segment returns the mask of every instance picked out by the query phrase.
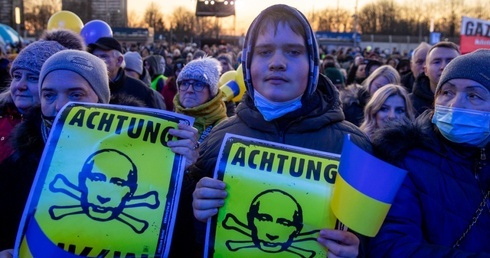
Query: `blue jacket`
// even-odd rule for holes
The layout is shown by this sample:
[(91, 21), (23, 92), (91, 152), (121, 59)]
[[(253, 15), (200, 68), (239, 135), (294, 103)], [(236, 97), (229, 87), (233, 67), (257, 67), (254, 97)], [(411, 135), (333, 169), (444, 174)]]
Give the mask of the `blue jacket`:
[(408, 171), (407, 177), (401, 187), (378, 235), (370, 241), (368, 248), (370, 257), (490, 257), (490, 201), (488, 200), (478, 219), (465, 237), (461, 239), (459, 247), (453, 249), (453, 246), (468, 228), (486, 192), (490, 190), (490, 163), (485, 160), (490, 154), (489, 150), (484, 148), (464, 147), (449, 142), (438, 132), (436, 127), (431, 123), (432, 111), (427, 111), (420, 116), (412, 127), (400, 129), (387, 129), (372, 138), (376, 154), (383, 158)]

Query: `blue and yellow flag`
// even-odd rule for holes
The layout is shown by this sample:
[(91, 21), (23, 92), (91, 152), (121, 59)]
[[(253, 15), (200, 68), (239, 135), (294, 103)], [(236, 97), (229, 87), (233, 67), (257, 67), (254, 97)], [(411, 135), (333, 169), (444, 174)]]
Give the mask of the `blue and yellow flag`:
[(123, 106), (81, 103), (69, 103), (59, 113), (51, 130), (30, 194), (18, 233), (15, 251), (16, 257), (55, 257), (60, 258), (83, 257), (166, 257), (169, 251), (183, 176), (184, 156), (173, 153), (166, 143), (175, 138), (169, 134), (169, 129), (177, 127), (180, 122), (192, 125), (194, 119), (171, 112)]
[(379, 230), (387, 214), (395, 196), (406, 175), (406, 171), (396, 167), (374, 157), (357, 146), (346, 136), (345, 138), (339, 166), (339, 173), (336, 180), (331, 205), (333, 212), (342, 223), (353, 230), (359, 233), (373, 238)]

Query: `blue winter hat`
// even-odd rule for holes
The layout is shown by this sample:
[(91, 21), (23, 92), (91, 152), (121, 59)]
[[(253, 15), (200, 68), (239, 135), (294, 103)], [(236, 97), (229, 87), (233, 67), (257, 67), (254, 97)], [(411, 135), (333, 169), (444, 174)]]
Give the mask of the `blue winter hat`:
[(303, 96), (303, 98), (312, 94), (316, 90), (319, 74), (320, 60), (317, 42), (315, 35), (306, 17), (297, 9), (287, 5), (281, 4), (273, 5), (263, 10), (254, 20), (250, 26), (245, 37), (244, 48), (242, 54), (242, 67), (244, 75), (244, 79), (247, 91), (253, 98), (253, 87), (250, 70), (251, 62), (252, 64), (253, 49), (258, 37), (260, 31), (260, 27), (264, 26), (264, 20), (266, 21), (271, 17), (279, 17), (285, 21), (283, 22), (288, 22), (291, 16), (295, 17), (301, 24), (305, 32), (305, 43), (309, 59), (309, 65), (308, 84)]
[(194, 80), (203, 82), (209, 85), (210, 92), (212, 96), (216, 96), (218, 92), (218, 87), (221, 70), (220, 62), (216, 59), (211, 57), (206, 57), (194, 60), (185, 65), (182, 70), (179, 74), (177, 78), (177, 83), (180, 84), (184, 80)]
[(473, 52), (463, 55), (459, 56), (455, 58), (444, 68), (437, 86), (435, 92), (436, 94), (440, 90), (442, 85), (443, 85), (450, 80), (455, 79), (469, 79), (477, 82), (481, 84), (485, 87), (490, 91), (490, 49), (480, 49)]

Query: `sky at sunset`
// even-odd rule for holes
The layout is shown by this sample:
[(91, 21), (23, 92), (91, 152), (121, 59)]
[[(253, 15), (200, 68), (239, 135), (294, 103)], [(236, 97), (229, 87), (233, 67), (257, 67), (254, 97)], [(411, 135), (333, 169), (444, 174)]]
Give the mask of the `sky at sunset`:
[[(353, 15), (356, 2), (356, 0), (293, 0), (236, 0), (236, 28), (237, 32), (244, 32), (248, 27), (255, 16), (262, 10), (271, 5), (281, 3), (290, 5), (297, 8), (305, 14), (307, 14), (313, 10), (328, 8), (337, 8), (337, 5), (342, 8), (352, 9)], [(160, 9), (164, 16), (169, 16), (176, 7), (183, 6), (194, 12), (196, 5), (196, 0), (128, 0), (128, 9), (131, 13), (132, 9), (141, 15), (152, 1), (161, 7)], [(369, 1), (367, 0), (358, 0), (358, 9)], [(223, 22), (234, 22), (231, 18)]]

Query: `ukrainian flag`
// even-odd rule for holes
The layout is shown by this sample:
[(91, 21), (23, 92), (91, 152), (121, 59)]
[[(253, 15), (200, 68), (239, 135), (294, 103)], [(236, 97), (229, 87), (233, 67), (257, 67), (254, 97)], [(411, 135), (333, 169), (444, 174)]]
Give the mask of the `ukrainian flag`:
[(379, 230), (386, 216), (395, 196), (405, 177), (407, 172), (403, 170), (376, 158), (363, 150), (350, 141), (349, 136), (345, 136), (344, 143), (339, 165), (339, 172), (336, 178), (331, 205), (332, 211), (339, 220), (348, 227), (359, 233), (373, 238)]

